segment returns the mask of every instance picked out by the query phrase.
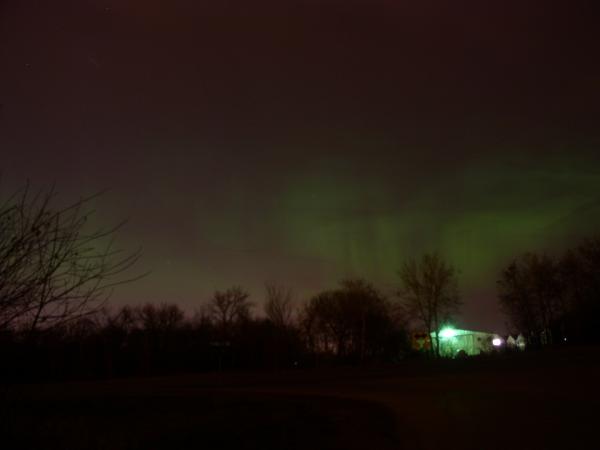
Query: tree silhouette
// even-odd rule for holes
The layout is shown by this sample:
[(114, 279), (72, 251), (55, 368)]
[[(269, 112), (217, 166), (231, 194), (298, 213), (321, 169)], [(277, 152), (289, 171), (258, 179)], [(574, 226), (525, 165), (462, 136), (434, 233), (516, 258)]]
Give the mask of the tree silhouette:
[(462, 303), (459, 296), (456, 270), (441, 258), (438, 253), (423, 255), (420, 260), (412, 259), (406, 261), (399, 272), (399, 276), (402, 284), (399, 294), (403, 305), (409, 317), (420, 322), (430, 337), (433, 333), (435, 339), (433, 350), (438, 358), (440, 354), (439, 333), (442, 326), (450, 320), (453, 315), (457, 314)]
[(527, 337), (530, 343), (536, 345), (544, 345), (562, 342), (595, 342), (599, 340), (597, 330), (600, 325), (600, 260), (600, 239), (587, 239), (577, 246), (568, 250), (560, 257), (551, 257), (544, 254), (528, 253), (512, 261), (501, 273), (498, 283), (500, 306), (509, 319), (513, 328)]
[(307, 338), (308, 344), (313, 352), (332, 352), (339, 358), (349, 358), (360, 361), (380, 356), (384, 353), (389, 342), (389, 338), (400, 324), (396, 320), (393, 305), (377, 290), (369, 283), (360, 279), (343, 280), (339, 289), (323, 292), (315, 296), (305, 305), (302, 316), (302, 328)]
[(294, 316), (293, 293), (289, 288), (269, 283), (265, 285), (266, 291), (266, 298), (264, 308), (267, 317), (276, 327), (286, 328), (292, 325)]
[(539, 255), (532, 253), (528, 253), (510, 264), (502, 273), (498, 283), (500, 304), (503, 311), (510, 319), (513, 326), (520, 332), (529, 337), (530, 340), (542, 344), (550, 344), (553, 340), (553, 334), (552, 329), (564, 312), (563, 307), (562, 286), (559, 276), (559, 268), (555, 261), (546, 255)]
[(238, 324), (250, 317), (250, 312), (253, 305), (248, 300), (249, 294), (240, 287), (236, 286), (224, 291), (216, 291), (208, 304), (208, 313), (211, 320), (224, 335), (229, 335), (233, 326)]
[(98, 195), (81, 199), (65, 207), (55, 206), (56, 194), (54, 189), (32, 193), (28, 185), (7, 198), (0, 206), (0, 331), (16, 327), (32, 332), (40, 328), (46, 329), (95, 312), (103, 305), (115, 286), (131, 280), (124, 277), (125, 272), (139, 259), (140, 252), (126, 253), (115, 247), (114, 238), (123, 223), (107, 229), (94, 229), (87, 224), (93, 212), (89, 205)]

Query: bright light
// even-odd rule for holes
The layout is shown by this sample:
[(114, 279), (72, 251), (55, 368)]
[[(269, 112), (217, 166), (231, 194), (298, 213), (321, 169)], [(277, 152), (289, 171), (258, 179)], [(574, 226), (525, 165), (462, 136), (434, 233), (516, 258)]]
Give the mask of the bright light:
[(455, 336), (456, 336), (457, 332), (455, 329), (448, 327), (443, 329), (439, 332), (439, 336), (442, 338), (451, 338)]
[(494, 338), (492, 341), (493, 346), (498, 347), (502, 345), (502, 339), (498, 338)]

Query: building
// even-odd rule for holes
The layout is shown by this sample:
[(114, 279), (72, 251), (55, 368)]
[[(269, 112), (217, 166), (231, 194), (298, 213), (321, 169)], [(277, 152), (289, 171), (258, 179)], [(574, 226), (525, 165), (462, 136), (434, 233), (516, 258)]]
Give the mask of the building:
[[(485, 353), (490, 353), (505, 346), (505, 340), (500, 335), (492, 333), (478, 331), (457, 329), (448, 327), (443, 329), (439, 332), (440, 356), (453, 358), (459, 356), (473, 356)], [(433, 331), (430, 338), (431, 345), (435, 348), (436, 337)]]

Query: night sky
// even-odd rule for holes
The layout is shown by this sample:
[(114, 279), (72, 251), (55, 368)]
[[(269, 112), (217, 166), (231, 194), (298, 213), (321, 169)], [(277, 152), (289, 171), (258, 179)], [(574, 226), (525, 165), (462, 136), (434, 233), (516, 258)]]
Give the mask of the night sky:
[(259, 305), (265, 280), (292, 286), (300, 300), (349, 276), (364, 276), (389, 293), (397, 286), (396, 272), (404, 258), (436, 249), (459, 269), (465, 308), (459, 324), (478, 329), (500, 329), (505, 321), (496, 308), (496, 281), (499, 269), (512, 257), (531, 249), (558, 251), (583, 236), (600, 231), (600, 34), (597, 2), (571, 2), (489, 1), (179, 0), (0, 0), (0, 167), (4, 193), (30, 180), (41, 187), (55, 182), (63, 199), (111, 188), (98, 204), (99, 223), (131, 218), (120, 239), (125, 248), (143, 247), (144, 257), (137, 269), (153, 271), (146, 279), (120, 289), (113, 295), (113, 304), (173, 301), (193, 312), (214, 290), (241, 284)]

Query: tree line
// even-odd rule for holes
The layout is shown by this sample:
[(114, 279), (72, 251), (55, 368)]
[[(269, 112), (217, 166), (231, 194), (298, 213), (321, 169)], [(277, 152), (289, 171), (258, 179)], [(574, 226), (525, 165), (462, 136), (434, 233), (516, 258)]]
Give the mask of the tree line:
[[(127, 252), (115, 246), (116, 235), (124, 223), (103, 229), (91, 227), (95, 195), (58, 207), (55, 190), (34, 192), (27, 185), (0, 204), (0, 344), (2, 375), (20, 379), (110, 376), (165, 373), (181, 371), (295, 367), (339, 363), (393, 362), (411, 352), (409, 330), (419, 329), (431, 336), (430, 355), (439, 357), (439, 331), (456, 317), (461, 307), (457, 270), (436, 252), (409, 259), (398, 270), (398, 291), (386, 296), (366, 279), (345, 279), (336, 287), (319, 293), (300, 303), (289, 288), (274, 284), (267, 284), (260, 312), (242, 287), (236, 286), (217, 292), (190, 317), (175, 304), (111, 307), (106, 303), (114, 287), (141, 277), (129, 275), (141, 251)], [(531, 253), (513, 261), (502, 272), (498, 282), (499, 300), (514, 330), (525, 335), (531, 344), (543, 345), (561, 342), (596, 342), (600, 313), (600, 240), (589, 240), (558, 258)]]
[(529, 344), (535, 346), (554, 345), (562, 343), (600, 343), (600, 247), (600, 239), (587, 239), (577, 246), (569, 249), (559, 256), (552, 256), (542, 253), (528, 253), (514, 260), (502, 271), (498, 284), (500, 305), (507, 316), (513, 329), (526, 337)]
[[(5, 328), (1, 334), (0, 347), (2, 352), (3, 376), (19, 380), (112, 377), (207, 371), (309, 367), (337, 364), (361, 364), (397, 362), (411, 353), (407, 304), (394, 297), (385, 296), (369, 282), (363, 279), (346, 279), (336, 288), (318, 293), (304, 302), (296, 302), (292, 290), (276, 284), (266, 284), (261, 311), (242, 287), (236, 286), (215, 293), (192, 314), (187, 314), (175, 303), (150, 304), (114, 308), (104, 306), (94, 311), (44, 327), (31, 328), (27, 320), (22, 327)], [(423, 307), (433, 308), (433, 299), (420, 288), (409, 301), (431, 302)], [(430, 255), (423, 258), (423, 262), (442, 261)], [(411, 268), (421, 267), (413, 262)]]
[(338, 288), (318, 294), (302, 305), (295, 306), (289, 289), (274, 285), (267, 285), (263, 315), (254, 314), (255, 307), (246, 291), (239, 287), (218, 291), (194, 315), (188, 315), (176, 304), (147, 304), (133, 307), (126, 306), (113, 310), (105, 308), (93, 314), (34, 332), (16, 329), (4, 332), (1, 344), (5, 376), (11, 374), (15, 379), (104, 377), (218, 370), (308, 367), (340, 363), (351, 364), (392, 361), (408, 349), (405, 325), (393, 302), (385, 298), (369, 283), (363, 280), (345, 280)]
[(0, 343), (2, 372), (23, 379), (30, 377), (109, 376), (195, 370), (221, 370), (229, 368), (289, 367), (335, 363), (365, 363), (375, 361), (393, 361), (409, 351), (408, 326), (409, 319), (417, 319), (430, 331), (436, 332), (459, 304), (455, 270), (435, 254), (408, 261), (399, 273), (403, 286), (399, 296), (386, 296), (364, 279), (346, 279), (336, 288), (321, 292), (301, 304), (296, 303), (290, 289), (273, 284), (266, 285), (262, 314), (255, 314), (256, 306), (240, 286), (217, 292), (190, 318), (175, 304), (125, 306), (115, 310), (107, 307), (107, 300), (115, 286), (140, 278), (127, 275), (140, 257), (140, 251), (127, 252), (115, 246), (115, 238), (123, 223), (104, 229), (92, 227), (95, 195), (65, 205), (58, 202), (55, 190), (35, 191), (27, 185), (0, 204)]

